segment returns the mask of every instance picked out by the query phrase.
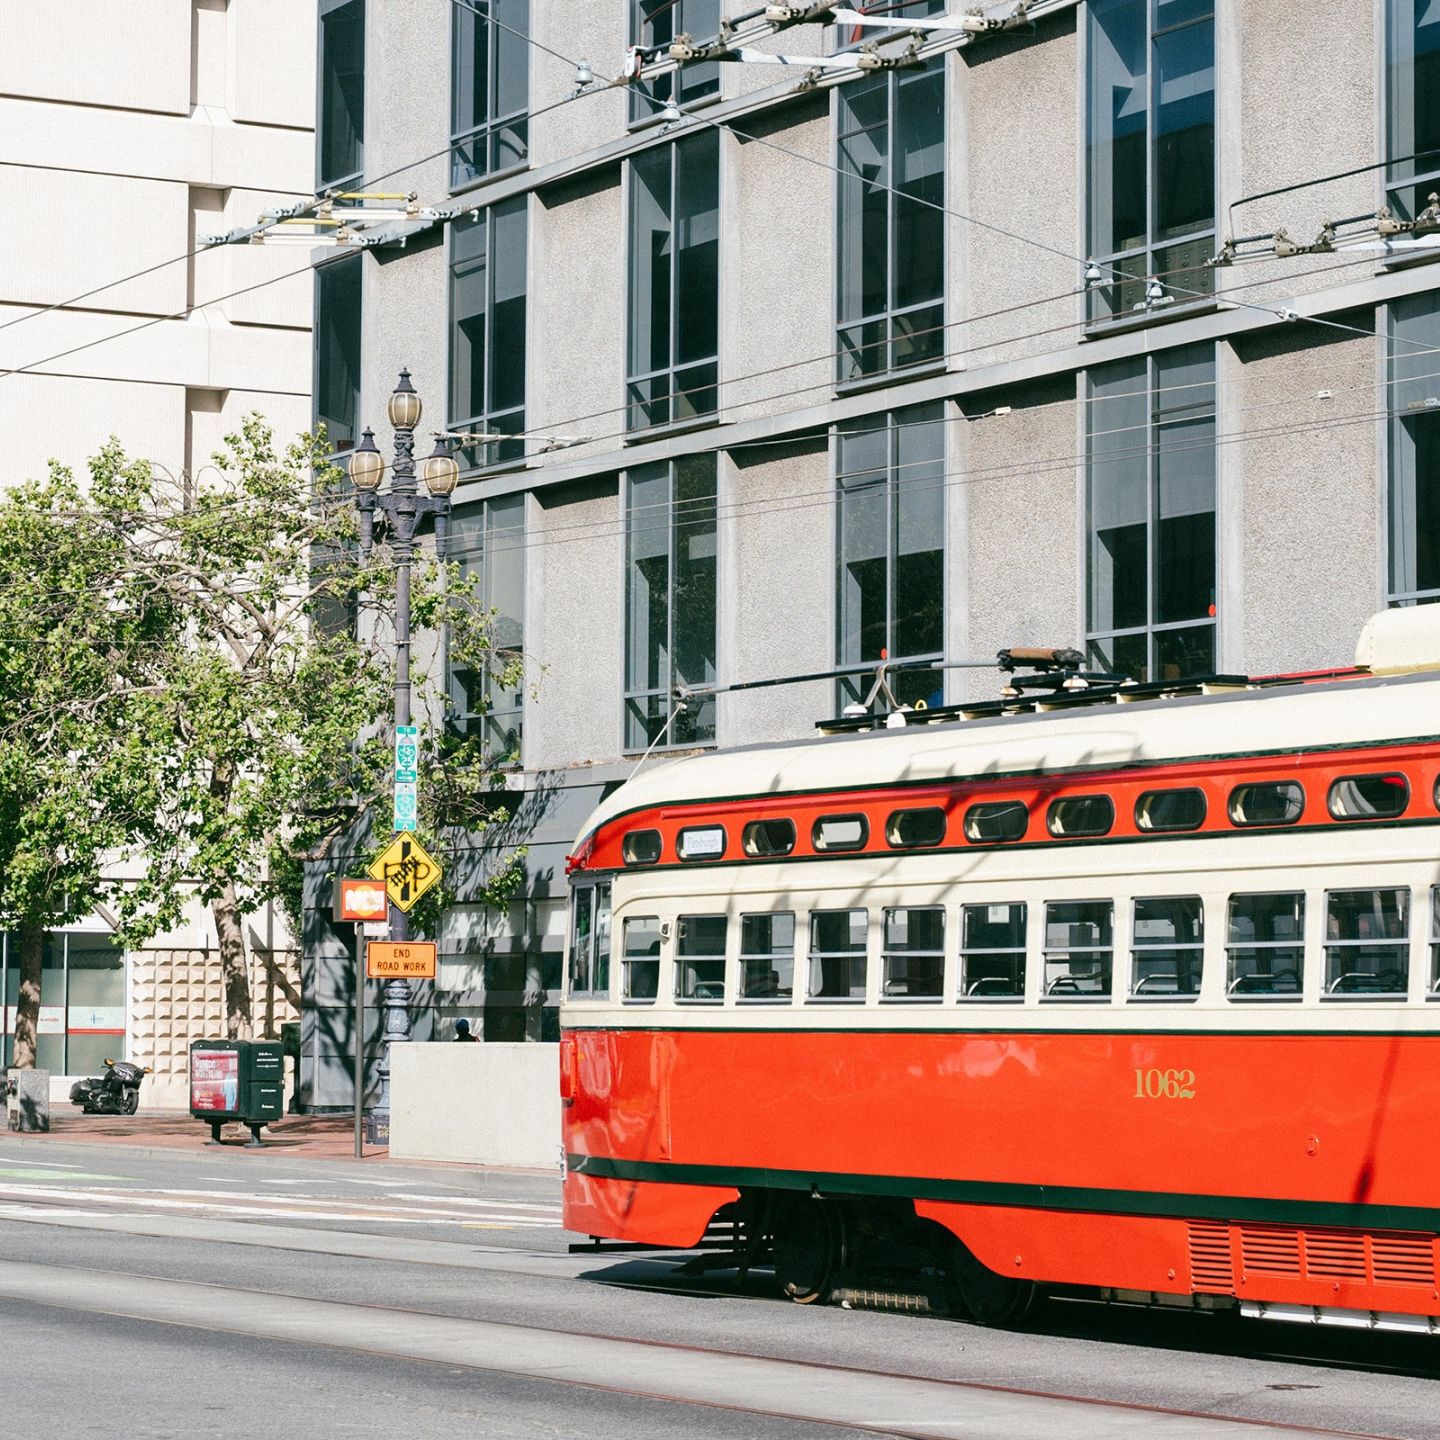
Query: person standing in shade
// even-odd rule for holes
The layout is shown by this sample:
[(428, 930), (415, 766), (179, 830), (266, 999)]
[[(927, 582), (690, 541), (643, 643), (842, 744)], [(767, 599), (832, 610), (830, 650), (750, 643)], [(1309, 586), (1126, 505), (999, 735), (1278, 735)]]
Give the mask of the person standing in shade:
[(455, 1031), (454, 1042), (467, 1042), (474, 1043), (476, 1038), (471, 1032), (470, 1023), (468, 1019), (462, 1017), (455, 1020), (454, 1025)]

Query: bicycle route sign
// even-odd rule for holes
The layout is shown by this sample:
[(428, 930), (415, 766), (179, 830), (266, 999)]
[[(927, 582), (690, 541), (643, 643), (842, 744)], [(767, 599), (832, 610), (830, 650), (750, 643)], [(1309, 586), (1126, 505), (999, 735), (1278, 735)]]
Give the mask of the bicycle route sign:
[(377, 856), (367, 870), (371, 878), (382, 882), (392, 903), (405, 913), (442, 878), (442, 868), (412, 833), (396, 834), (393, 841)]

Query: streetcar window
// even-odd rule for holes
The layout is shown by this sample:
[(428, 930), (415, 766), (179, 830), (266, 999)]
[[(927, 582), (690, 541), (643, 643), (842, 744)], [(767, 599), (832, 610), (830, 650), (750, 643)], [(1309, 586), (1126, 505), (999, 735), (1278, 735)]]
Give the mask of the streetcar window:
[(740, 999), (746, 1001), (791, 1001), (793, 994), (795, 939), (795, 918), (793, 912), (741, 915), (741, 986)]
[(942, 999), (943, 988), (945, 912), (942, 907), (887, 908), (884, 912), (882, 998), (887, 1000)]
[(1023, 997), (1024, 990), (1027, 905), (1022, 902), (996, 905), (987, 904), (965, 905), (962, 909), (962, 921), (960, 995), (962, 999), (1012, 1001)]
[(608, 998), (610, 985), (611, 884), (605, 882), (577, 889), (573, 892), (569, 976), (569, 992), (572, 997)]
[(727, 838), (725, 829), (721, 826), (705, 826), (681, 829), (677, 839), (677, 852), (681, 861), (721, 858), (725, 853)]
[(1302, 892), (1240, 894), (1230, 897), (1227, 927), (1227, 995), (1234, 1001), (1300, 1000), (1303, 991), (1305, 898)]
[(865, 909), (813, 911), (810, 918), (811, 928), (808, 999), (864, 1000), (866, 984), (868, 915)]
[(1203, 825), (1207, 811), (1206, 799), (1203, 791), (1197, 788), (1180, 788), (1145, 792), (1136, 801), (1134, 815), (1136, 827), (1146, 832), (1179, 832), (1195, 830)]
[(636, 917), (625, 920), (623, 930), (623, 998), (632, 1001), (653, 1001), (658, 993), (661, 935), (661, 925), (658, 917)]
[(886, 822), (886, 840), (894, 848), (919, 848), (937, 846), (944, 841), (946, 833), (946, 812), (937, 806), (893, 811)]
[(1028, 825), (1028, 810), (1022, 802), (1016, 801), (981, 802), (968, 808), (964, 818), (964, 831), (967, 839), (974, 843), (1001, 843), (1023, 839)]
[(868, 837), (868, 821), (864, 815), (849, 814), (822, 817), (815, 822), (812, 832), (812, 845), (818, 851), (849, 851), (863, 848)]
[(724, 915), (680, 916), (676, 951), (675, 992), (677, 999), (718, 1003), (723, 1001), (725, 990), (725, 956), (728, 918)]
[(1408, 986), (1408, 929), (1409, 891), (1407, 887), (1327, 892), (1327, 905), (1325, 997), (1404, 997)]
[(1131, 998), (1136, 999), (1195, 1000), (1200, 990), (1203, 956), (1203, 904), (1198, 897), (1135, 899), (1132, 941)]
[(1229, 801), (1230, 820), (1237, 826), (1282, 825), (1294, 824), (1300, 819), (1304, 808), (1304, 790), (1297, 781), (1252, 783), (1238, 786), (1232, 790)]
[(1341, 777), (1331, 784), (1328, 796), (1328, 807), (1331, 817), (1338, 820), (1370, 820), (1392, 818), (1401, 815), (1408, 806), (1410, 795), (1409, 782), (1402, 773), (1386, 773)]
[(1114, 823), (1114, 807), (1109, 795), (1085, 795), (1057, 799), (1051, 802), (1047, 812), (1047, 827), (1051, 835), (1058, 837), (1092, 837), (1107, 834)]
[(750, 822), (744, 828), (742, 835), (742, 847), (746, 854), (754, 857), (781, 856), (789, 854), (794, 848), (796, 837), (795, 825), (790, 819), (778, 818)]
[(1432, 1000), (1440, 999), (1440, 887), (1434, 887), (1432, 893), (1430, 949), (1430, 960), (1431, 966), (1428, 998)]
[(1047, 999), (1062, 1001), (1101, 1001), (1110, 995), (1113, 957), (1113, 903), (1109, 901), (1047, 902), (1045, 926), (1045, 995)]
[(659, 830), (648, 829), (628, 832), (622, 839), (622, 856), (626, 865), (649, 865), (659, 862), (662, 850), (662, 840)]

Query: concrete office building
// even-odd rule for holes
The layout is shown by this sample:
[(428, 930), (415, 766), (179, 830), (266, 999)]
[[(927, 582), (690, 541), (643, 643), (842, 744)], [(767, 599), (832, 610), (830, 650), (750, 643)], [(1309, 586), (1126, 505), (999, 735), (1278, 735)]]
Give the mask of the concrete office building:
[[(386, 394), (408, 365), (436, 428), (518, 437), (468, 446), (454, 529), (534, 687), (508, 697), (456, 676), (456, 723), (488, 727), (513, 755), (530, 849), (526, 896), (503, 918), (460, 904), (442, 930), (440, 985), (419, 997), (419, 1037), (448, 1014), (482, 1014), (488, 1038), (554, 1037), (565, 916), (565, 855), (588, 809), (647, 754), (804, 736), (863, 689), (864, 678), (728, 694), (674, 711), (672, 688), (800, 674), (891, 659), (984, 657), (1009, 644), (1068, 644), (1139, 678), (1312, 669), (1348, 663), (1362, 621), (1380, 607), (1440, 598), (1440, 271), (1426, 261), (1427, 223), (1380, 244), (1374, 212), (1415, 220), (1440, 182), (1440, 11), (1415, 1), (1031, 0), (1026, 23), (988, 33), (923, 31), (913, 67), (876, 71), (832, 62), (876, 37), (843, 25), (738, 26), (752, 48), (814, 60), (816, 69), (712, 62), (572, 99), (579, 59), (603, 79), (621, 73), (626, 46), (717, 35), (720, 0), (494, 0), (487, 6), (322, 1), (320, 184), (391, 172), (449, 217), (398, 245), (328, 256), (317, 281), (317, 412), (344, 447), (366, 423), (382, 428)], [(1265, 238), (1230, 265), (1207, 265), (1229, 236), (1316, 236), (1324, 221), (1370, 214), (1371, 249), (1291, 256)], [(329, 889), (318, 868), (311, 887), (314, 1002), (338, 1008), (344, 939), (324, 921)], [(901, 699), (953, 702), (997, 693), (993, 673), (904, 675)], [(919, 21), (945, 13), (944, 0), (856, 7)], [(317, 1051), (316, 1099), (324, 1100), (331, 1061)], [(891, 34), (878, 53), (904, 53), (912, 37)]]
[[(225, 434), (249, 411), (262, 411), (282, 436), (309, 427), (312, 282), (303, 254), (236, 247), (193, 255), (197, 236), (253, 222), (261, 209), (309, 195), (313, 169), (315, 0), (78, 0), (39, 5), (0, 2), (0, 435), (0, 485), (41, 474), (51, 457), (77, 468), (111, 436), (170, 475), (199, 474)], [(118, 1049), (157, 1071), (146, 1099), (183, 1103), (187, 1039), (224, 1027), (219, 972), (207, 916), (197, 912), (192, 923), (140, 954), (121, 955), (103, 914), (50, 939), (43, 988), (39, 1064), (59, 1075), (91, 1072)], [(252, 925), (257, 1020), (263, 1025), (288, 1017), (296, 962), (277, 919), (261, 914)], [(18, 967), (1, 951), (6, 1057), (18, 991)]]

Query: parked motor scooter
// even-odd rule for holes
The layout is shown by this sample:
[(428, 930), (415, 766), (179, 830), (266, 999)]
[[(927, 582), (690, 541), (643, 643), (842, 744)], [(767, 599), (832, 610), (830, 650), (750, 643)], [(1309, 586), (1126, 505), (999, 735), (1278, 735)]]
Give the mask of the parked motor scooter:
[(134, 1115), (138, 1108), (140, 1083), (149, 1070), (127, 1061), (117, 1061), (107, 1058), (104, 1062), (107, 1070), (102, 1075), (77, 1081), (71, 1088), (69, 1101), (87, 1114)]

